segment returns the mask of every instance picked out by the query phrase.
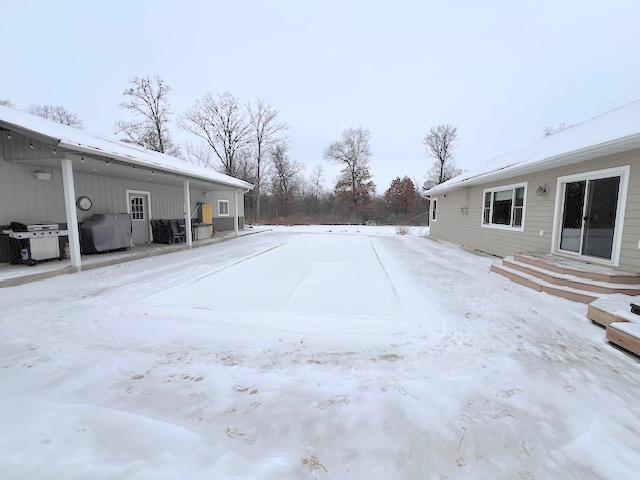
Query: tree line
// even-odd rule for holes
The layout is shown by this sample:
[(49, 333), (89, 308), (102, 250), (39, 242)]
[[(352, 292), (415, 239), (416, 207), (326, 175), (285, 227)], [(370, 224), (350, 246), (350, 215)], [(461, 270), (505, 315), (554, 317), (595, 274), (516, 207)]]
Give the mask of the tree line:
[[(232, 93), (205, 94), (175, 119), (170, 104), (171, 87), (157, 75), (133, 78), (124, 91), (120, 105), (130, 118), (114, 123), (114, 132), (123, 140), (243, 179), (256, 186), (245, 198), (245, 214), (248, 222), (281, 223), (363, 223), (422, 224), (428, 222), (428, 201), (421, 192), (460, 174), (454, 162), (454, 154), (458, 139), (457, 127), (445, 124), (432, 127), (422, 141), (432, 164), (422, 184), (406, 176), (394, 178), (383, 194), (378, 194), (370, 172), (371, 148), (371, 133), (364, 127), (347, 127), (340, 137), (326, 147), (323, 153), (323, 160), (339, 166), (340, 172), (333, 188), (326, 188), (323, 163), (318, 163), (306, 176), (302, 164), (290, 156), (288, 126), (274, 106), (261, 99), (244, 103)], [(79, 117), (62, 106), (33, 104), (28, 107), (28, 112), (77, 128), (84, 128)], [(179, 145), (175, 142), (172, 129), (173, 123), (190, 134), (199, 142)], [(15, 108), (14, 103), (0, 99), (0, 104)]]

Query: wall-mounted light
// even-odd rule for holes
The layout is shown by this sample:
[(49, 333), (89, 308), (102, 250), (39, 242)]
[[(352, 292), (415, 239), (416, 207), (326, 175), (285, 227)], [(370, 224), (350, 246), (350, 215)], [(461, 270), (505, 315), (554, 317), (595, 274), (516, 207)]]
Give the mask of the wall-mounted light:
[(54, 155), (58, 154), (57, 153), (56, 149), (52, 149), (52, 154)]
[(542, 196), (547, 195), (548, 191), (548, 184), (541, 184), (537, 186), (536, 193), (537, 196)]
[(51, 179), (51, 173), (42, 171), (33, 171), (33, 176), (38, 180), (47, 181)]
[(12, 136), (9, 132), (7, 135), (7, 139), (10, 140), (12, 139)]
[(105, 162), (108, 167), (110, 165), (110, 161), (108, 160)]
[(31, 143), (29, 146), (30, 149), (33, 150), (34, 150), (35, 146)]

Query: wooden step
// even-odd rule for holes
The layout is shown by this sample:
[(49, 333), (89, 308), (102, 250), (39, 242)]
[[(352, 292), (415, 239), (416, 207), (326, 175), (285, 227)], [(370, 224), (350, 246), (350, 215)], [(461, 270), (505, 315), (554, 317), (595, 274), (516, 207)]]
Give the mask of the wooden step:
[(640, 316), (631, 313), (630, 308), (630, 303), (635, 300), (634, 297), (620, 294), (606, 295), (596, 300), (588, 305), (587, 316), (591, 321), (602, 326), (607, 327), (609, 324), (617, 322), (640, 321)]
[(618, 293), (628, 295), (640, 295), (640, 285), (622, 283), (620, 284), (600, 281), (565, 273), (553, 272), (545, 268), (541, 268), (533, 264), (519, 261), (515, 259), (517, 257), (506, 257), (503, 261), (504, 265), (512, 269), (518, 270), (541, 279), (551, 284), (565, 286), (580, 290), (584, 290), (604, 294), (614, 294)]
[(607, 326), (606, 333), (606, 339), (611, 343), (637, 356), (640, 356), (640, 323), (630, 322), (615, 322)]
[(594, 292), (587, 292), (583, 290), (575, 289), (570, 287), (552, 284), (541, 279), (518, 270), (512, 269), (504, 265), (493, 264), (490, 269), (492, 271), (506, 277), (515, 282), (538, 291), (577, 302), (587, 304), (597, 299), (600, 295)]
[(528, 264), (551, 272), (585, 278), (597, 281), (619, 284), (640, 284), (640, 274), (624, 272), (602, 265), (574, 260), (552, 255), (539, 255), (518, 254), (513, 257), (517, 262)]

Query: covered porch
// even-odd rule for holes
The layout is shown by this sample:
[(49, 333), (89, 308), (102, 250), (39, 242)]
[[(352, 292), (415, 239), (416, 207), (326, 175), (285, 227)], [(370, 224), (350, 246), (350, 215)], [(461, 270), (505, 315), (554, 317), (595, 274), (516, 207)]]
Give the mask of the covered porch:
[[(239, 235), (244, 225), (244, 194), (253, 187), (246, 182), (185, 161), (133, 145), (102, 138), (75, 129), (11, 111), (16, 117), (10, 124), (0, 121), (0, 223), (9, 236), (13, 233), (7, 226), (13, 221), (24, 227), (46, 224), (60, 236), (60, 257), (67, 256), (69, 261), (58, 261), (56, 253), (44, 259), (57, 258), (36, 266), (43, 273), (64, 268), (75, 271), (98, 264), (104, 264), (107, 257), (114, 258), (134, 257), (152, 252), (191, 247), (199, 243)], [(125, 239), (112, 248), (93, 249), (97, 252), (114, 252), (91, 255), (82, 240), (79, 224), (97, 215), (125, 218), (131, 225), (123, 227), (132, 240)], [(10, 277), (29, 277), (35, 275), (33, 268), (22, 265), (4, 265), (11, 257), (7, 254), (4, 259), (0, 258), (0, 270)], [(163, 238), (152, 228), (164, 225), (163, 220), (180, 229), (179, 235)], [(178, 241), (180, 245), (156, 245)], [(32, 271), (15, 275), (21, 268)], [(128, 251), (115, 251), (130, 247)]]

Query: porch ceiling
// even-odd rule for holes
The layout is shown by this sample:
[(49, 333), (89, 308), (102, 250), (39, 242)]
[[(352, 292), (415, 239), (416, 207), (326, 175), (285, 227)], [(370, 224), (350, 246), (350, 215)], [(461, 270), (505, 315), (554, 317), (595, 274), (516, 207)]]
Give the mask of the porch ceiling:
[[(145, 167), (127, 165), (116, 161), (107, 161), (88, 156), (67, 155), (66, 158), (72, 159), (74, 171), (91, 174), (161, 184), (177, 186), (182, 186), (184, 179), (189, 180), (191, 187), (197, 188), (208, 191), (220, 191), (239, 190), (230, 186), (177, 175), (159, 170), (155, 170)], [(19, 160), (8, 160), (12, 163), (27, 165), (44, 171), (51, 170), (61, 170), (60, 158), (56, 157)]]

